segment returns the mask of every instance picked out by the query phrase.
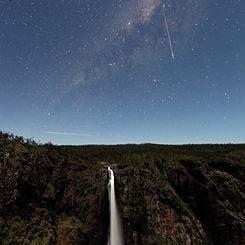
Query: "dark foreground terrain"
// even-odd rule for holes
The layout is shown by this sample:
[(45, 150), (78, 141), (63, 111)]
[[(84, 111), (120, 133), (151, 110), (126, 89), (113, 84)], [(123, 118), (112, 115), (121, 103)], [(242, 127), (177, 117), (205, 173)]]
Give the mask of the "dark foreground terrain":
[(142, 145), (94, 146), (66, 146), (38, 145), (30, 140), (29, 141), (0, 132), (0, 244), (55, 244), (64, 245), (107, 244), (107, 238), (109, 223), (108, 195), (107, 190), (108, 174), (106, 166), (109, 162), (115, 173), (117, 198), (122, 220), (125, 244), (133, 245), (188, 244), (245, 244), (245, 184), (245, 145), (201, 145), (167, 146), (146, 144)]

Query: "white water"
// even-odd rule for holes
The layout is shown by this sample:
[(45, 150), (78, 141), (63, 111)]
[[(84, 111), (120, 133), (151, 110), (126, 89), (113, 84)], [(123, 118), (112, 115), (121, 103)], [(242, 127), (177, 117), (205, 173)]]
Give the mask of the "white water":
[(108, 191), (109, 191), (110, 211), (110, 227), (109, 236), (108, 245), (123, 245), (122, 231), (121, 227), (120, 218), (116, 203), (115, 189), (114, 180), (114, 172), (110, 169), (112, 168), (108, 167), (109, 175)]

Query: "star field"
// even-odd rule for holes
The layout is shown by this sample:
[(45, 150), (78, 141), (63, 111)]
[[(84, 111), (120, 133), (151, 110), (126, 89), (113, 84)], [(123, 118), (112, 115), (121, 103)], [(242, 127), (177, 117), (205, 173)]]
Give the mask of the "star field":
[[(147, 142), (167, 144), (196, 143), (237, 143), (245, 141), (245, 116), (243, 112), (245, 105), (245, 2), (237, 0), (232, 1), (178, 0), (93, 0), (0, 0), (0, 129), (44, 142), (50, 141), (59, 144), (88, 144), (143, 143)], [(175, 59), (172, 59), (163, 13), (163, 4), (173, 47)]]

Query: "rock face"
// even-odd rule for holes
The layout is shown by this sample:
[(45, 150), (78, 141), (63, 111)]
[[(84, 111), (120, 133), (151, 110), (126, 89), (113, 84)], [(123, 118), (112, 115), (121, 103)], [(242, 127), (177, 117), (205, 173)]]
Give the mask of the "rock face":
[[(118, 200), (120, 205), (125, 237), (125, 244), (238, 244), (245, 244), (245, 228), (244, 217), (245, 203), (243, 175), (244, 171), (244, 165), (234, 164), (226, 162), (216, 162), (186, 161), (160, 160), (162, 161), (155, 161), (150, 170), (147, 166), (135, 167), (127, 167), (116, 170), (116, 177), (118, 189)], [(228, 165), (231, 171), (227, 172)]]
[(121, 215), (125, 244), (132, 245), (191, 244), (245, 244), (245, 222), (244, 218), (245, 202), (244, 186), (245, 174), (245, 146), (241, 145), (233, 146), (193, 146), (173, 147), (148, 145), (136, 146), (121, 146), (57, 147), (50, 145), (41, 146), (5, 135), (0, 135), (0, 244), (33, 244), (84, 245), (107, 244), (109, 224), (109, 208), (107, 187), (108, 179), (107, 167), (109, 162), (115, 173), (115, 179), (117, 200)]

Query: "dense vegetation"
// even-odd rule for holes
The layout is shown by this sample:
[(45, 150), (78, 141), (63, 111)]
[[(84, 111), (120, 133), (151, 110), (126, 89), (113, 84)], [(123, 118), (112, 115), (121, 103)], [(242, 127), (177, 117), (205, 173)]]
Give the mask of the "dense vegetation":
[[(28, 140), (11, 134), (0, 132), (0, 244), (107, 244), (108, 225), (107, 174), (106, 166), (109, 162), (116, 171), (117, 180), (118, 200), (122, 215), (126, 244), (242, 244), (244, 231), (244, 209), (245, 197), (244, 193), (245, 145), (184, 145), (180, 146), (147, 144), (137, 145), (123, 145), (55, 146), (51, 144), (38, 144), (32, 140)], [(155, 220), (156, 212), (162, 214)], [(148, 218), (144, 217), (148, 211)], [(170, 225), (170, 230), (165, 227)], [(145, 223), (141, 225), (143, 219)]]

